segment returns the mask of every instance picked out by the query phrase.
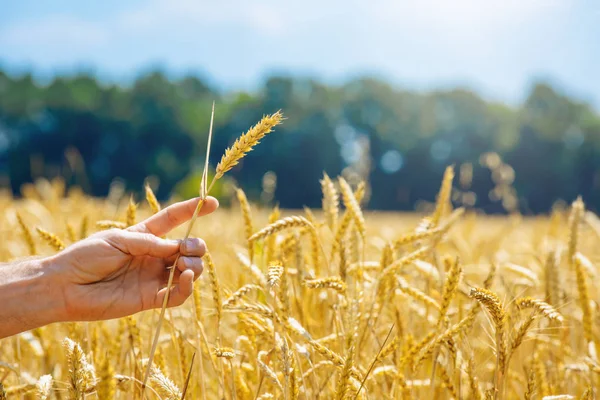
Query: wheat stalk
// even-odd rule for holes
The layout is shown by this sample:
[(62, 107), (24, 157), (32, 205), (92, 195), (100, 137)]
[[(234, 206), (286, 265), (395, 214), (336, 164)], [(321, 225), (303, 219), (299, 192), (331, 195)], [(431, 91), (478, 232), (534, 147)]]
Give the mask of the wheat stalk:
[(53, 385), (53, 379), (51, 375), (44, 375), (39, 378), (37, 384), (36, 382), (37, 395), (40, 400), (47, 400), (50, 396), (52, 391)]
[(127, 227), (135, 225), (136, 221), (137, 209), (137, 205), (133, 200), (133, 196), (131, 196), (129, 200), (128, 206), (126, 212), (126, 214), (125, 223)]
[(472, 357), (468, 359), (467, 368), (467, 374), (469, 381), (469, 387), (471, 395), (474, 400), (483, 400), (483, 394), (479, 382), (479, 380), (475, 374), (474, 369), (474, 361)]
[(327, 223), (332, 233), (336, 231), (337, 222), (339, 213), (339, 198), (338, 193), (333, 183), (329, 177), (325, 172), (322, 180), (320, 180), (323, 195), (322, 206), (326, 217)]
[(161, 209), (160, 203), (158, 201), (152, 189), (148, 183), (146, 183), (144, 187), (145, 189), (146, 200), (153, 214), (154, 214), (158, 213)]
[(180, 400), (182, 397), (182, 393), (175, 383), (170, 379), (166, 376), (156, 367), (151, 367), (150, 382), (155, 390), (156, 390), (162, 399), (169, 400)]
[(329, 277), (306, 280), (304, 282), (305, 286), (312, 289), (319, 289), (323, 288), (328, 289), (333, 289), (340, 293), (340, 294), (344, 294), (346, 290), (346, 285), (344, 281), (338, 277)]
[[(276, 244), (277, 238), (275, 235), (270, 235), (267, 239), (265, 244), (266, 246), (265, 254), (267, 263), (270, 263), (275, 261)], [(269, 224), (274, 223), (281, 218), (281, 214), (278, 206), (275, 206), (272, 211), (269, 215)], [(251, 231), (250, 234), (251, 236)]]
[(89, 218), (86, 214), (81, 220), (79, 230), (80, 239), (83, 239), (87, 237), (89, 221)]
[(571, 268), (574, 264), (574, 257), (578, 250), (579, 238), (579, 226), (582, 218), (585, 211), (585, 206), (580, 196), (573, 202), (569, 221), (569, 227), (568, 250), (568, 261)]
[(271, 262), (268, 268), (267, 277), (267, 281), (271, 289), (275, 288), (275, 287), (279, 286), (283, 272), (283, 267), (280, 262)]
[(116, 387), (116, 382), (114, 369), (112, 365), (109, 357), (103, 357), (103, 358), (100, 364), (99, 377), (99, 381), (97, 387), (97, 393), (99, 398), (104, 399), (111, 399), (115, 397)]
[(65, 227), (67, 232), (67, 236), (69, 240), (71, 243), (75, 243), (77, 240), (76, 234), (73, 225), (67, 222), (66, 224), (65, 222)]
[(592, 311), (590, 305), (590, 295), (585, 272), (583, 266), (585, 262), (581, 254), (577, 252), (574, 256), (574, 264), (576, 275), (577, 286), (579, 295), (579, 301), (583, 316), (582, 317), (584, 336), (586, 340), (586, 343), (593, 343), (594, 338), (593, 333)]
[(230, 360), (234, 358), (235, 358), (235, 350), (231, 348), (227, 347), (217, 347), (214, 352), (215, 356), (219, 358), (224, 358)]
[[(254, 231), (253, 225), (251, 208), (244, 191), (239, 188), (236, 191), (236, 195), (239, 202), (243, 217), (246, 239), (247, 240), (251, 237)], [(248, 249), (251, 260), (253, 257), (253, 244), (248, 240)]]
[(24, 239), (28, 247), (30, 256), (31, 255), (35, 255), (36, 253), (36, 247), (31, 232), (27, 226), (24, 222), (21, 215), (17, 211), (16, 216), (17, 220), (22, 233)]
[(47, 231), (39, 227), (36, 227), (36, 230), (42, 239), (51, 247), (56, 251), (60, 251), (64, 249), (65, 245), (63, 241), (55, 234)]
[(339, 177), (338, 181), (340, 185), (341, 192), (344, 205), (349, 212), (362, 238), (364, 239), (366, 235), (366, 227), (364, 217), (360, 208), (360, 206), (349, 185), (343, 177)]
[[(32, 383), (28, 383), (26, 384), (25, 384), (9, 387), (6, 389), (5, 393), (0, 392), (0, 396), (8, 396), (9, 395), (14, 398), (13, 396), (17, 396), (18, 395), (22, 396), (36, 389), (36, 384)], [(8, 398), (9, 397), (4, 397), (4, 399), (3, 400)], [(0, 387), (1, 390), (3, 388), (1, 387)]]
[(532, 367), (533, 365), (533, 371), (535, 378), (535, 385), (536, 389), (542, 397), (550, 395), (550, 390), (546, 374), (546, 369), (543, 363), (540, 359), (538, 352), (534, 353)]
[(439, 311), (441, 308), (440, 304), (435, 300), (420, 290), (409, 285), (407, 281), (401, 277), (398, 277), (397, 280), (398, 284), (398, 288), (403, 292), (416, 300), (422, 302), (427, 305)]
[(426, 359), (429, 358), (440, 345), (449, 341), (456, 335), (460, 333), (465, 328), (466, 328), (474, 317), (474, 314), (471, 314), (466, 317), (456, 324), (449, 328), (440, 335), (426, 344), (422, 351), (422, 354), (415, 364), (413, 369), (416, 370), (421, 363)]
[(436, 227), (441, 219), (451, 200), (452, 182), (454, 178), (454, 169), (452, 166), (448, 166), (445, 171), (437, 200), (436, 207), (434, 212), (431, 218), (431, 223), (432, 227)]
[(546, 318), (550, 320), (562, 323), (564, 320), (563, 316), (553, 307), (547, 303), (541, 300), (530, 298), (532, 297), (527, 297), (514, 300), (517, 307), (521, 309), (533, 308)]
[(244, 134), (239, 137), (230, 148), (226, 149), (225, 153), (222, 157), (216, 168), (215, 180), (219, 179), (228, 171), (238, 164), (241, 159), (258, 144), (260, 140), (273, 130), (274, 127), (280, 124), (283, 120), (283, 114), (279, 111), (271, 115), (264, 116), (261, 121), (251, 128)]
[(440, 306), (438, 326), (442, 325), (443, 320), (446, 315), (451, 302), (456, 293), (462, 272), (461, 264), (457, 258), (453, 260), (449, 258), (444, 259), (448, 272), (443, 289), (442, 300)]
[(65, 348), (69, 371), (69, 376), (70, 380), (69, 385), (69, 393), (72, 398), (77, 400), (81, 398), (87, 393), (93, 390), (97, 382), (95, 370), (93, 366), (87, 361), (87, 358), (79, 344), (66, 337), (63, 342), (63, 347)]
[(127, 224), (123, 222), (119, 221), (106, 220), (96, 221), (96, 227), (102, 230), (111, 229), (115, 228), (118, 229), (123, 229), (127, 228)]
[(213, 300), (215, 305), (217, 321), (217, 327), (220, 323), (222, 312), (221, 291), (219, 281), (216, 273), (216, 269), (213, 262), (212, 257), (208, 251), (204, 257), (208, 271)]
[[(335, 239), (332, 245), (332, 252), (331, 250), (332, 257), (339, 251), (339, 247), (344, 239), (345, 234), (353, 220), (353, 215), (348, 209), (344, 211), (341, 220), (337, 225), (337, 228), (335, 232)], [(360, 182), (353, 195), (359, 205), (363, 199), (365, 192), (365, 186), (364, 182)]]
[(537, 315), (537, 310), (534, 310), (527, 318), (526, 320), (521, 323), (518, 327), (516, 327), (512, 336), (512, 340), (508, 356), (508, 360), (509, 360), (518, 347), (521, 345), (530, 329)]
[(343, 368), (340, 372), (339, 377), (337, 384), (336, 395), (336, 399), (341, 400), (345, 400), (348, 395), (349, 383), (351, 375), (352, 368), (354, 364), (354, 355), (355, 353), (353, 345), (349, 350), (344, 362)]
[(253, 291), (262, 292), (263, 288), (257, 285), (253, 284), (246, 284), (238, 289), (227, 298), (223, 303), (224, 308), (236, 306), (242, 298), (248, 294)]
[(277, 375), (267, 364), (264, 360), (267, 358), (268, 352), (264, 351), (260, 351), (258, 355), (258, 359), (257, 361), (259, 366), (261, 370), (270, 381), (275, 384), (280, 391), (283, 392), (285, 391), (283, 386), (280, 381)]
[(494, 324), (496, 334), (495, 339), (497, 358), (495, 387), (495, 396), (496, 400), (502, 397), (504, 386), (504, 378), (506, 366), (506, 360), (507, 354), (505, 338), (505, 331), (507, 315), (497, 295), (489, 290), (481, 288), (471, 288), (470, 296), (478, 301), (488, 312)]
[(248, 237), (248, 242), (251, 243), (287, 229), (295, 228), (300, 227), (307, 227), (312, 230), (316, 228), (305, 218), (301, 216), (289, 216), (291, 217), (286, 217), (275, 222), (255, 233), (249, 238)]
[(559, 271), (557, 263), (557, 256), (555, 252), (552, 251), (547, 254), (545, 265), (545, 283), (546, 301), (550, 304), (555, 306), (559, 306), (559, 282), (560, 278), (559, 275)]

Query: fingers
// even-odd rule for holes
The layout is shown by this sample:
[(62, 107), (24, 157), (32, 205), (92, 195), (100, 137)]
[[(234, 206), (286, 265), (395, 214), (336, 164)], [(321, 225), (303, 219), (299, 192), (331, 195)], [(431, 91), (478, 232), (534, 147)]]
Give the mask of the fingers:
[[(178, 226), (191, 219), (199, 202), (199, 198), (196, 198), (174, 204), (164, 209), (142, 222), (128, 229), (131, 231), (143, 232), (153, 234), (157, 236), (163, 236)], [(203, 216), (211, 213), (217, 209), (219, 205), (218, 201), (212, 197), (207, 197), (198, 215)]]
[(198, 278), (202, 274), (203, 270), (203, 262), (201, 258), (197, 257), (193, 257), (181, 256), (178, 261), (177, 266), (178, 270), (183, 273), (188, 270), (192, 271), (194, 280)]
[(206, 252), (206, 243), (202, 239), (198, 238), (189, 238), (181, 243), (181, 248), (180, 250), (182, 255), (188, 256), (203, 257)]
[[(206, 244), (202, 239), (196, 238), (189, 238), (182, 242), (180, 248), (180, 255), (177, 261), (177, 269), (182, 272), (190, 268), (194, 273), (194, 279), (196, 279), (202, 274), (203, 268), (203, 263), (201, 258), (206, 254)], [(178, 256), (174, 256), (167, 260), (167, 263), (170, 267), (174, 263)]]
[[(191, 270), (186, 270), (180, 274), (180, 275), (177, 283), (172, 286), (167, 305), (169, 307), (174, 307), (182, 305), (185, 301), (193, 292), (194, 272)], [(160, 290), (159, 290), (155, 298), (154, 305), (155, 308), (161, 308), (167, 291), (166, 287)]]
[(117, 230), (114, 235), (108, 235), (105, 240), (116, 248), (125, 253), (134, 256), (150, 256), (160, 258), (169, 258), (176, 254), (180, 249), (180, 242), (175, 240), (168, 240), (162, 239), (149, 233), (132, 232), (125, 230)]

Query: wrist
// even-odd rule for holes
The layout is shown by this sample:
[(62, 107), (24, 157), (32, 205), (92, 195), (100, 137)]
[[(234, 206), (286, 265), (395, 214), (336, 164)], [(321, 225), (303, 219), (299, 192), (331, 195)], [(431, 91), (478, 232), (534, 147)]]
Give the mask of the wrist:
[(0, 319), (7, 324), (0, 324), (0, 337), (8, 336), (55, 322), (63, 321), (65, 319), (64, 304), (60, 287), (60, 278), (56, 269), (52, 264), (52, 258), (40, 258), (23, 260), (17, 263), (12, 263), (0, 266), (0, 312)]
[(53, 256), (38, 260), (40, 270), (37, 284), (40, 295), (48, 304), (48, 320), (45, 324), (56, 322), (64, 322), (69, 321), (64, 293), (65, 291), (65, 284), (67, 281), (61, 272), (61, 269), (57, 262), (57, 256)]

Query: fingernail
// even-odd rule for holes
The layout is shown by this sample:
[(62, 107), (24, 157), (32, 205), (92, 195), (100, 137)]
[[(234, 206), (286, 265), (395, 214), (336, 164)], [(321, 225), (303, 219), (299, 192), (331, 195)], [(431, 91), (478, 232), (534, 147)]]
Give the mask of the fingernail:
[(180, 246), (179, 245), (181, 244), (181, 240), (173, 239), (167, 239), (167, 241), (171, 244)]
[(180, 259), (183, 264), (183, 265), (185, 268), (186, 269), (190, 269), (190, 267), (192, 264), (192, 260), (188, 257), (182, 256)]
[(199, 244), (198, 240), (193, 239), (189, 238), (191, 239), (187, 239), (184, 244), (184, 247), (186, 251), (193, 251), (198, 249), (199, 245)]

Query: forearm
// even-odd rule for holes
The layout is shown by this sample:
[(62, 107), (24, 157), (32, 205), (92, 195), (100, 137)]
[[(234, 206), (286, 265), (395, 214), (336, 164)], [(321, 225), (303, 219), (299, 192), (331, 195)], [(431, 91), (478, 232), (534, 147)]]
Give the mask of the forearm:
[(47, 259), (28, 259), (15, 262), (0, 264), (0, 338), (6, 337), (51, 323), (63, 320), (64, 301), (59, 286), (59, 281), (55, 272)]

